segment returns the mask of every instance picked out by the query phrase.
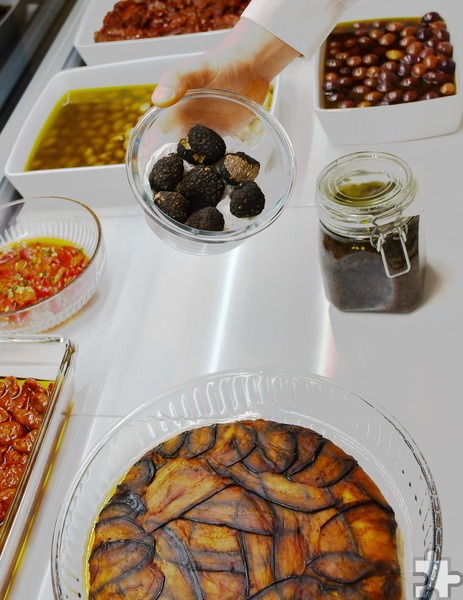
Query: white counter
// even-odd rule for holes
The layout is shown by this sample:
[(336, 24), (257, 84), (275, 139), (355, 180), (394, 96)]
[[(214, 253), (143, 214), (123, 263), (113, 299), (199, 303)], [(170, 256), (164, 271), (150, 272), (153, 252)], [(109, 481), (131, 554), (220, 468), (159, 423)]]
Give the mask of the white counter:
[[(342, 313), (329, 305), (324, 296), (317, 256), (317, 214), (313, 205), (315, 179), (322, 167), (336, 157), (360, 147), (332, 147), (313, 115), (310, 88), (312, 64), (297, 60), (282, 76), (277, 114), (292, 139), (298, 159), (298, 180), (291, 204), (278, 221), (254, 239), (227, 254), (211, 257), (196, 257), (177, 252), (154, 238), (136, 205), (100, 211), (109, 263), (101, 287), (90, 303), (70, 321), (54, 330), (78, 343), (74, 415), (71, 419), (8, 600), (52, 599), (49, 558), (55, 516), (81, 459), (106, 430), (133, 407), (167, 388), (198, 376), (218, 370), (267, 366), (285, 367), (326, 376), (384, 407), (397, 418), (422, 450), (435, 479), (443, 512), (444, 559), (439, 580), (440, 598), (463, 598), (463, 580), (445, 571), (463, 572), (461, 545), (463, 530), (457, 479), (461, 453), (461, 375), (463, 327), (463, 267), (462, 254), (463, 198), (462, 176), (463, 128), (447, 137), (372, 147), (394, 153), (408, 162), (418, 181), (425, 210), (422, 222), (428, 259), (425, 300), (421, 308), (408, 315)], [(4, 137), (11, 134), (19, 115), (14, 115)]]

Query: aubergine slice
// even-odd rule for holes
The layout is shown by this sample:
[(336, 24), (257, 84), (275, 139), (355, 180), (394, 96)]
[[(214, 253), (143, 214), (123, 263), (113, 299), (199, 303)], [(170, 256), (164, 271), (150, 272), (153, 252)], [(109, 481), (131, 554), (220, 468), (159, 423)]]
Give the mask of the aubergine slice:
[(146, 508), (143, 502), (139, 496), (129, 491), (122, 493), (118, 493), (112, 497), (110, 501), (103, 508), (100, 513), (99, 518), (100, 520), (108, 518), (127, 516), (134, 519), (140, 514), (146, 512)]
[(274, 566), (274, 552), (273, 539), (270, 537), (252, 533), (242, 532), (240, 538), (241, 546), (245, 564), (247, 585), (246, 590), (246, 597), (271, 584), (275, 578), (273, 566)]
[(345, 453), (343, 450), (327, 439), (322, 448), (311, 465), (304, 469), (300, 470), (291, 476), (292, 481), (316, 487), (329, 487), (344, 478), (348, 473), (354, 469), (357, 464), (354, 458)]
[(216, 525), (225, 525), (231, 528), (265, 535), (269, 535), (273, 532), (274, 520), (274, 514), (267, 502), (258, 496), (238, 486), (229, 486), (183, 514), (184, 518), (194, 521)]
[(315, 557), (309, 562), (308, 566), (313, 573), (327, 581), (346, 584), (355, 583), (374, 573), (375, 569), (374, 565), (362, 556), (353, 552), (331, 552)]
[(97, 548), (102, 545), (112, 541), (135, 540), (145, 541), (148, 545), (153, 545), (153, 540), (144, 530), (140, 525), (129, 517), (125, 516), (117, 516), (112, 518), (100, 519), (96, 524), (94, 530), (94, 538), (93, 547)]
[(257, 428), (256, 448), (242, 460), (248, 469), (257, 473), (267, 471), (275, 473), (282, 473), (297, 459), (297, 441), (291, 430), (290, 430), (282, 424), (270, 422), (265, 422)]
[(138, 495), (143, 493), (144, 489), (153, 481), (156, 472), (156, 468), (150, 456), (145, 456), (134, 464), (125, 477), (123, 482), (117, 486), (118, 493), (130, 492)]
[(227, 467), (218, 465), (211, 456), (210, 463), (220, 476), (230, 478), (237, 484), (271, 502), (297, 510), (309, 512), (325, 509), (333, 505), (333, 500), (329, 492), (323, 488), (292, 482), (283, 474), (267, 472), (263, 473), (251, 473), (242, 462)]
[(163, 574), (156, 565), (148, 565), (142, 569), (130, 571), (116, 581), (104, 585), (95, 592), (90, 593), (90, 600), (157, 600), (161, 595), (164, 585), (165, 578)]
[(359, 592), (354, 589), (345, 589), (340, 586), (327, 586), (321, 582), (309, 576), (301, 575), (303, 576), (292, 576), (283, 580), (277, 581), (248, 598), (248, 600), (365, 600), (365, 597)]
[(127, 576), (130, 572), (139, 570), (150, 564), (154, 556), (154, 543), (148, 543), (145, 541), (128, 539), (130, 540), (119, 540), (107, 542), (92, 550), (89, 561), (89, 576), (91, 589), (96, 592), (105, 585), (112, 582), (116, 582), (119, 578)]
[(173, 519), (183, 514), (199, 503), (210, 497), (230, 484), (230, 481), (215, 473), (205, 462), (196, 458), (189, 460), (180, 458), (175, 461), (169, 462), (157, 471), (156, 477), (146, 490), (146, 502), (147, 512), (142, 519), (143, 526), (146, 531), (151, 532)]

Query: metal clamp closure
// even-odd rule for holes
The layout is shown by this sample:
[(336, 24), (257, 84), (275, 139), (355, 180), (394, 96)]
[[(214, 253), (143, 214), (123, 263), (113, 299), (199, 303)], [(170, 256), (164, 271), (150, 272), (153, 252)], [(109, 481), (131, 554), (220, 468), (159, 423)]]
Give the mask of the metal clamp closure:
[(406, 222), (402, 220), (396, 221), (392, 223), (381, 225), (375, 222), (375, 229), (370, 238), (370, 243), (381, 255), (386, 274), (389, 278), (393, 278), (408, 273), (411, 268), (410, 261), (406, 244), (407, 240), (408, 227)]

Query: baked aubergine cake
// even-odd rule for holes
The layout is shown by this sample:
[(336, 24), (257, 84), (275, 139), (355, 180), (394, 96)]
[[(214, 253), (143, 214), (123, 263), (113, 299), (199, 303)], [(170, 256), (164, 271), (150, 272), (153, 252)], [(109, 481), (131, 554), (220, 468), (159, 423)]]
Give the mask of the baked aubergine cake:
[(377, 486), (353, 458), (336, 445), (316, 432), (303, 427), (258, 419), (231, 422), (201, 427), (184, 432), (155, 447), (133, 465), (97, 517), (89, 549), (88, 566), (89, 597), (93, 600), (211, 599), (296, 600), (398, 600), (403, 597), (396, 522), (393, 510)]

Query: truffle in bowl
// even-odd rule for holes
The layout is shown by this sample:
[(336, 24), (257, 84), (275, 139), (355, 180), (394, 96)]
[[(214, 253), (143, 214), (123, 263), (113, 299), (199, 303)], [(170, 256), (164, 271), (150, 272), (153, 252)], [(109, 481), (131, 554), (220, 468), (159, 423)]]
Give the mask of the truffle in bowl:
[(68, 319), (86, 304), (96, 290), (104, 269), (105, 261), (101, 224), (96, 214), (88, 207), (74, 200), (58, 197), (37, 197), (16, 200), (0, 206), (0, 333), (36, 333), (45, 331)]
[(262, 106), (251, 100), (231, 92), (212, 90), (191, 90), (177, 105), (163, 109), (152, 107), (138, 122), (130, 137), (126, 157), (127, 174), (132, 191), (144, 212), (149, 226), (166, 243), (180, 250), (195, 254), (214, 254), (230, 250), (266, 228), (277, 219), (287, 204), (295, 181), (295, 157), (289, 137), (277, 119)]

